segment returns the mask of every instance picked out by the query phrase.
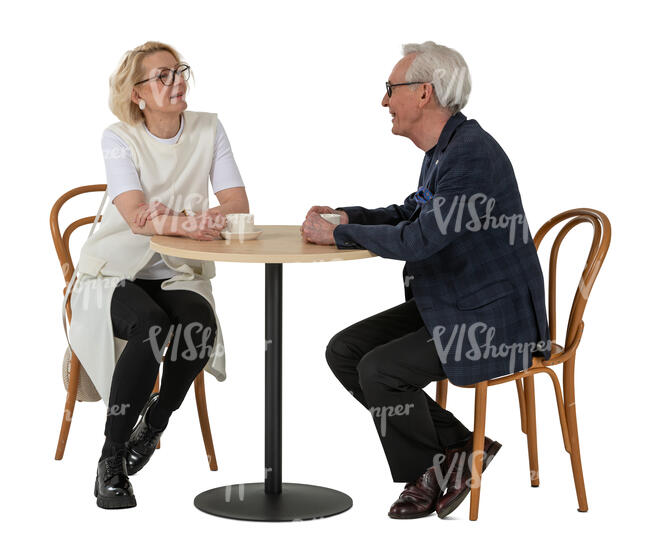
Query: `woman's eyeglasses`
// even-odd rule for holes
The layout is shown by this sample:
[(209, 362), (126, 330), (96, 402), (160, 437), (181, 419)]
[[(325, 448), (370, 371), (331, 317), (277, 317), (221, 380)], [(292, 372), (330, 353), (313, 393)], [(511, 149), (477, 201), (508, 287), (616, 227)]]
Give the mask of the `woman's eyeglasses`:
[(177, 75), (181, 75), (186, 82), (189, 78), (190, 66), (186, 64), (181, 64), (175, 69), (167, 68), (163, 68), (159, 74), (153, 77), (135, 83), (134, 86), (147, 82), (154, 79), (158, 79), (166, 86), (170, 86), (174, 84)]

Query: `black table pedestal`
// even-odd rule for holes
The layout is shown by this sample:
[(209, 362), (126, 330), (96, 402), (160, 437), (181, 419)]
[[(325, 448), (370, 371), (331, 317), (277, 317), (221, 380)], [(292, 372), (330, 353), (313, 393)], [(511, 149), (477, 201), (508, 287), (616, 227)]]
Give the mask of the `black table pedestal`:
[(270, 494), (265, 492), (263, 483), (248, 483), (239, 485), (231, 485), (208, 490), (196, 496), (194, 503), (197, 508), (210, 514), (230, 518), (257, 521), (290, 521), (314, 519), (334, 515), (347, 510), (352, 506), (352, 499), (347, 495), (333, 489), (305, 484), (283, 483), (281, 494)]
[(347, 495), (333, 489), (305, 484), (282, 483), (282, 437), (281, 433), (282, 391), (281, 369), (282, 349), (282, 263), (265, 263), (265, 464), (265, 483), (250, 483), (224, 486), (204, 491), (195, 497), (194, 504), (198, 509), (210, 514), (230, 518), (257, 521), (283, 521), (304, 520), (330, 516), (343, 512), (352, 506), (352, 499)]

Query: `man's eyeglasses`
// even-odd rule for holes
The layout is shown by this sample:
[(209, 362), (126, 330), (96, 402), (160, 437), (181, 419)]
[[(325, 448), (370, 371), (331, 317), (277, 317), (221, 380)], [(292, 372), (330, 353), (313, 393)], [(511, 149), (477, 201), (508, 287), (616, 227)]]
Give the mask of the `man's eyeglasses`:
[(386, 85), (387, 94), (389, 98), (392, 96), (392, 88), (394, 87), (413, 84), (430, 84), (426, 82), (408, 82), (402, 83), (392, 84), (388, 81), (387, 80)]
[(160, 80), (165, 86), (170, 86), (174, 84), (177, 75), (181, 75), (186, 82), (189, 78), (190, 66), (186, 64), (181, 64), (175, 69), (167, 68), (163, 68), (159, 74), (153, 77), (135, 83), (134, 86), (138, 85), (156, 78)]

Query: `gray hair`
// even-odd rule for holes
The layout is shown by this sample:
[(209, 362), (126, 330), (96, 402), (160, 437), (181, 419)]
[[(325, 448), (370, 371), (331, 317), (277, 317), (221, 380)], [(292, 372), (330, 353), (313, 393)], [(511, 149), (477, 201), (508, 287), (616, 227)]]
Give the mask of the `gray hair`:
[(440, 106), (448, 110), (453, 115), (466, 106), (471, 89), (471, 80), (468, 67), (462, 55), (457, 51), (430, 41), (420, 44), (412, 43), (403, 45), (403, 56), (413, 53), (417, 54), (406, 72), (406, 81), (419, 81), (433, 84), (435, 98)]

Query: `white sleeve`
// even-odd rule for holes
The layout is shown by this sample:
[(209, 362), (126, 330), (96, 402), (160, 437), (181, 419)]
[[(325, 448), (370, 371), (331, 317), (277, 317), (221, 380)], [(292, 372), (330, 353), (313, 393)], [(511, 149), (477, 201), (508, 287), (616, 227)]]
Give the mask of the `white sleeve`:
[(217, 192), (228, 188), (244, 186), (241, 176), (234, 158), (230, 144), (224, 128), (219, 119), (218, 120), (214, 152), (210, 175), (213, 191)]
[(140, 180), (132, 158), (130, 150), (125, 142), (116, 134), (107, 129), (103, 133), (101, 141), (106, 170), (107, 190), (108, 196), (112, 203), (120, 193), (130, 190), (142, 190)]

